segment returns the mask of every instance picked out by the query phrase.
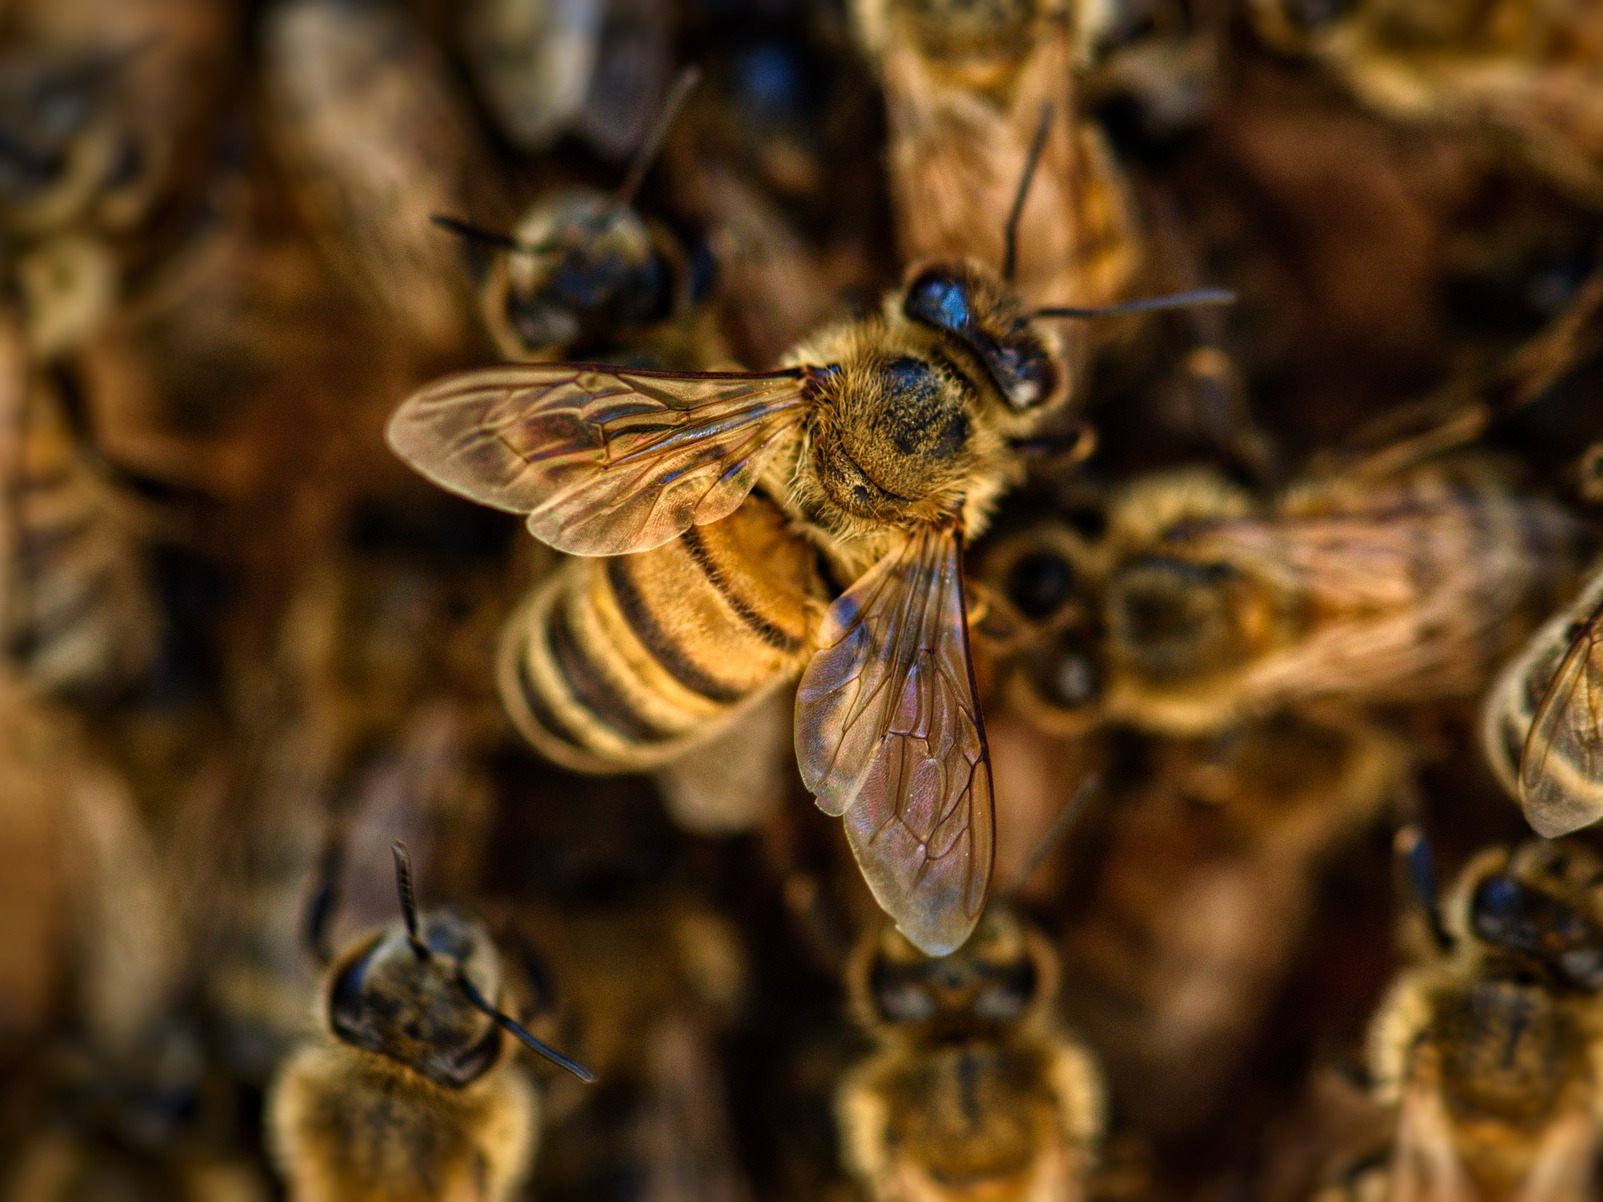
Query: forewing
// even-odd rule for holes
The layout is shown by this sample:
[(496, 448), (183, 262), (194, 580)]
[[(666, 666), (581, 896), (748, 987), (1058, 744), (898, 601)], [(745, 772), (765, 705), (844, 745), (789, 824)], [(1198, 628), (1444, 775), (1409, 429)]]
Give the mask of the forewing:
[(975, 926), (986, 902), (993, 857), (993, 806), (991, 770), (970, 662), (961, 570), (961, 538), (955, 529), (928, 529), (886, 556), (835, 602), (825, 619), (819, 647), (800, 680), (796, 714), (796, 750), (804, 781), (826, 813), (845, 816), (848, 841), (879, 904), (909, 939), (927, 954), (942, 955), (960, 946)]
[(1519, 776), (1519, 800), (1533, 829), (1545, 837), (1559, 837), (1603, 818), (1603, 606), (1599, 606), (1584, 625), (1560, 664), (1536, 712), (1522, 753)]
[(712, 523), (730, 514), (753, 488), (764, 452), (799, 418), (807, 379), (802, 368), (770, 373), (670, 373), (578, 364), (518, 364), (448, 376), (430, 384), (404, 402), (389, 423), (386, 437), (397, 454), (422, 474), (448, 490), (493, 507), (525, 514), (532, 534), (558, 550), (576, 555), (612, 555), (648, 550), (668, 542), (693, 525)]

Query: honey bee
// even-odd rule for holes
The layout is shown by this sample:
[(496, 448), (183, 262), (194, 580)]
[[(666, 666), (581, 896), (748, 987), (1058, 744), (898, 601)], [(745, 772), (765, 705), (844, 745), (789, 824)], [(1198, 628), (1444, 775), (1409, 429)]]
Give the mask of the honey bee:
[(943, 958), (929, 959), (888, 926), (860, 943), (848, 968), (848, 987), (857, 1018), (874, 1037), (875, 1050), (843, 1079), (837, 1097), (845, 1160), (870, 1197), (880, 1202), (932, 1202), (937, 1199), (999, 1199), (1065, 1202), (1084, 1197), (1104, 1125), (1101, 1079), (1089, 1053), (1059, 1028), (1054, 1012), (1060, 970), (1045, 937), (1007, 907), (992, 907), (963, 948)]
[[(1103, 305), (1121, 294), (1141, 268), (1141, 245), (1134, 205), (1100, 129), (1080, 116), (1073, 93), (1076, 52), (1070, 10), (1061, 0), (1007, 0), (979, 5), (935, 0), (855, 0), (852, 9), (858, 35), (883, 79), (891, 128), (890, 171), (899, 240), (905, 262), (971, 256), (1006, 275), (1010, 252), (990, 215), (1006, 210), (1022, 165), (1038, 152), (1042, 178), (1023, 204), (1018, 228), (1019, 289), (1030, 298), (1070, 295)], [(1044, 106), (1060, 116), (1042, 128)], [(1031, 144), (1045, 139), (1039, 152)]]
[(1599, 64), (1603, 62), (1603, 23), (1596, 8), (1582, 0), (1563, 0), (1555, 4), (1453, 2), (1422, 5), (1392, 0), (1255, 0), (1248, 8), (1261, 35), (1273, 46), (1312, 56), (1333, 70), (1364, 103), (1395, 118), (1443, 124), (1482, 133), (1493, 150), (1516, 154), (1591, 207), (1603, 200), (1603, 171), (1599, 165)]
[(1427, 900), (1427, 923), (1435, 933), (1431, 952), (1399, 977), (1377, 1013), (1370, 1031), (1369, 1056), (1377, 1097), (1395, 1113), (1395, 1140), (1386, 1171), (1390, 1198), (1576, 1200), (1595, 1196), (1600, 1081), (1598, 988), (1603, 987), (1603, 921), (1597, 900), (1603, 865), (1590, 850), (1571, 843), (1530, 841), (1514, 848), (1489, 848), (1464, 867), (1440, 915)]
[(561, 0), (553, 5), (535, 0), (471, 0), (463, 14), (463, 46), (473, 77), (501, 131), (513, 145), (526, 152), (542, 151), (570, 128), (611, 158), (622, 158), (641, 143), (651, 125), (668, 84), (672, 28), (666, 7), (648, 0)]
[(1593, 572), (1577, 599), (1543, 624), (1502, 672), (1488, 694), (1482, 714), (1482, 744), (1496, 775), (1510, 794), (1518, 799), (1533, 829), (1549, 839), (1570, 833), (1603, 818), (1603, 723), (1599, 695), (1603, 688), (1603, 571)]
[[(611, 194), (589, 187), (572, 186), (540, 200), (524, 213), (510, 235), (486, 230), (458, 218), (436, 215), (435, 222), (463, 236), (498, 248), (480, 293), (483, 319), (502, 354), (511, 359), (545, 359), (574, 354), (592, 354), (651, 333), (669, 332), (692, 323), (711, 286), (713, 263), (704, 244), (638, 212), (633, 203), (663, 135), (697, 76), (693, 70), (684, 73), (665, 102), (661, 116), (619, 189)], [(714, 333), (702, 322), (687, 340), (692, 343), (712, 341)], [(700, 358), (716, 358), (716, 352), (699, 349)]]
[[(484, 504), (526, 515), (531, 533), (556, 549), (581, 557), (535, 590), (503, 639), (499, 680), (506, 706), (535, 745), (584, 770), (639, 769), (677, 757), (749, 702), (801, 671), (795, 731), (802, 778), (827, 813), (845, 817), (849, 841), (876, 897), (919, 947), (939, 953), (960, 946), (984, 907), (993, 856), (990, 772), (969, 653), (960, 550), (1020, 468), (1015, 446), (1066, 400), (1066, 381), (1046, 318), (1089, 312), (1051, 307), (1028, 312), (1007, 284), (975, 263), (918, 268), (876, 316), (823, 329), (767, 373), (678, 373), (570, 364), (521, 364), (449, 376), (415, 393), (390, 420), (389, 444), (403, 459), (441, 486)], [(850, 583), (819, 624), (821, 552), (829, 578)]]
[(514, 1196), (529, 1171), (537, 1147), (538, 1103), (530, 1082), (512, 1062), (509, 1034), (541, 1056), (586, 1081), (589, 1071), (545, 1044), (499, 1007), (509, 987), (500, 959), (483, 924), (449, 909), (417, 913), (406, 849), (397, 843), (394, 854), (403, 921), (354, 941), (331, 965), (323, 989), (324, 1038), (300, 1050), (282, 1067), (268, 1104), (272, 1150), (294, 1198), (304, 1202), (321, 1200), (472, 1198), (503, 1201)]
[(1000, 584), (1046, 633), (1051, 654), (1031, 655), (1018, 674), (1015, 693), (1043, 702), (1050, 721), (1075, 730), (1107, 717), (1167, 733), (1215, 731), (1264, 708), (1330, 700), (1380, 704), (1474, 697), (1498, 662), (1574, 577), (1585, 545), (1581, 527), (1553, 502), (1519, 493), (1489, 464), (1425, 463), (1378, 479), (1312, 477), (1265, 505), (1209, 473), (1184, 472), (1139, 479), (1110, 500), (1104, 532), (1091, 539), (1065, 528), (1035, 533), (995, 570), (1016, 573)]
[(455, 349), (464, 338), (473, 303), (455, 246), (439, 237), (427, 220), (431, 213), (468, 211), (487, 174), (479, 169), (483, 155), (470, 114), (451, 89), (446, 66), (404, 9), (380, 0), (293, 0), (269, 11), (264, 34), (266, 107), (275, 148), (317, 245), (353, 291), (398, 328), (405, 341), (437, 354)]
[(14, 322), (0, 330), (0, 446), (4, 467), (0, 506), (0, 553), (6, 566), (0, 600), (5, 656), (30, 685), (48, 694), (106, 701), (140, 681), (150, 670), (158, 654), (163, 621), (139, 539), (118, 510), (116, 488), (86, 439), (75, 381), (69, 371), (38, 366), (22, 345), (22, 332)]

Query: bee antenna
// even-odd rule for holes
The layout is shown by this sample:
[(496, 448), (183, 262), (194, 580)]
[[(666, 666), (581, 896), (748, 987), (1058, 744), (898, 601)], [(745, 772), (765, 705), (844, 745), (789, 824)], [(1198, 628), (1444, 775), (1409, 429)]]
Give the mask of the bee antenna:
[(328, 939), (331, 920), (340, 903), (340, 879), (343, 871), (345, 846), (341, 836), (331, 831), (327, 837), (320, 857), (314, 889), (307, 901), (303, 918), (303, 936), (305, 944), (319, 963), (326, 965), (332, 960), (332, 949)]
[(590, 1070), (541, 1041), (514, 1019), (494, 1006), (459, 968), (455, 981), (470, 1003), (502, 1028), (512, 1034), (532, 1051), (587, 1083), (592, 1083), (597, 1079)]
[(615, 201), (620, 207), (629, 205), (642, 185), (656, 157), (662, 142), (689, 94), (701, 78), (700, 68), (690, 64), (681, 71), (664, 100), (661, 112), (639, 147), (626, 176), (615, 195)]
[(1085, 777), (1061, 808), (1017, 872), (1005, 891), (1008, 896), (1015, 895), (1024, 888), (1048, 855), (1078, 823), (1093, 796), (1100, 790), (1101, 775), (1094, 773)]
[(1433, 942), (1442, 950), (1450, 950), (1454, 941), (1446, 927), (1441, 913), (1434, 862), (1429, 842), (1422, 829), (1413, 823), (1399, 828), (1394, 840), (1394, 849), (1404, 876), (1427, 923)]
[(1005, 284), (1013, 281), (1016, 267), (1018, 230), (1029, 189), (1042, 154), (1053, 115), (1053, 107), (1050, 101), (1042, 105), (1039, 119), (1004, 229), (1004, 250), (1001, 273)]
[(516, 253), (544, 256), (560, 248), (556, 242), (527, 243), (508, 234), (475, 224), (464, 219), (444, 214), (431, 214), (429, 220), (433, 224), (467, 240), (481, 243)]
[(398, 840), (392, 843), (392, 848), (395, 864), (398, 895), (409, 946), (420, 962), (428, 960), (431, 954), (426, 944), (420, 937), (418, 915), (413, 884), (413, 874), (409, 853), (404, 843)]
[(1187, 308), (1232, 305), (1238, 298), (1233, 291), (1217, 288), (1204, 288), (1180, 293), (1146, 298), (1100, 307), (1048, 306), (1035, 310), (1033, 316), (1048, 318), (1088, 319), (1137, 313)]

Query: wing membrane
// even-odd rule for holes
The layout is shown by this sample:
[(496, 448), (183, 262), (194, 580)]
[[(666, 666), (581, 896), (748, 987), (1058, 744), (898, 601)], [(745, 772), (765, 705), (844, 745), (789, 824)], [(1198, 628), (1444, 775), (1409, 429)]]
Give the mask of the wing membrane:
[(929, 529), (881, 560), (833, 605), (825, 619), (819, 647), (800, 680), (796, 718), (796, 748), (803, 779), (825, 813), (844, 816), (849, 843), (877, 900), (912, 942), (930, 955), (944, 954), (963, 944), (984, 909), (993, 860), (993, 782), (971, 668), (961, 572), (961, 539), (954, 529)]
[(733, 511), (754, 486), (764, 453), (800, 416), (807, 375), (800, 369), (771, 373), (670, 373), (576, 364), (519, 364), (459, 374), (433, 382), (405, 401), (390, 421), (386, 436), (397, 454), (430, 480), (473, 501), (525, 515), (532, 534), (560, 551), (580, 555), (613, 555), (648, 550), (672, 540), (691, 526), (717, 521)]
[(1545, 837), (1560, 837), (1603, 818), (1603, 605), (1588, 620), (1562, 660), (1536, 712), (1522, 753), (1519, 776), (1519, 799), (1534, 830)]

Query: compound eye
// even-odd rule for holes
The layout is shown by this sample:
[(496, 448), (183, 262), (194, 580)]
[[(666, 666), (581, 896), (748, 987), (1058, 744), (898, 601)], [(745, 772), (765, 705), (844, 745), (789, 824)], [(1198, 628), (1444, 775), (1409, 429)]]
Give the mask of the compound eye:
[(1320, 30), (1335, 24), (1350, 15), (1356, 6), (1356, 0), (1285, 0), (1284, 13), (1289, 23), (1298, 29), (1311, 32)]
[(965, 282), (945, 270), (932, 269), (919, 275), (908, 288), (904, 302), (904, 314), (909, 318), (926, 325), (956, 332), (964, 330), (972, 324), (973, 312)]
[(934, 1016), (935, 1007), (922, 976), (909, 971), (906, 967), (890, 963), (884, 956), (876, 956), (871, 969), (869, 982), (872, 1004), (882, 1021), (889, 1023), (909, 1023), (928, 1019)]
[(1063, 556), (1047, 551), (1037, 551), (1021, 556), (1008, 571), (1005, 584), (1007, 598), (1023, 616), (1034, 621), (1047, 619), (1059, 612), (1070, 599), (1075, 581), (1072, 569)]

